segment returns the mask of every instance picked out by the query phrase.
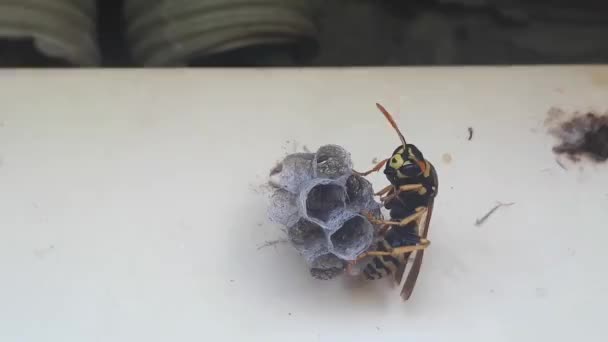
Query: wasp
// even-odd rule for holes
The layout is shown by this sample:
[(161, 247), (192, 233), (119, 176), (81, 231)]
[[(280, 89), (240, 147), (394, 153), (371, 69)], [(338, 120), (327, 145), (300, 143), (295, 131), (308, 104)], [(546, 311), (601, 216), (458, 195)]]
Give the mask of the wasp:
[[(399, 136), (401, 143), (393, 152), (390, 158), (384, 159), (369, 171), (357, 174), (364, 176), (380, 171), (384, 167), (384, 173), (390, 184), (377, 193), (384, 208), (390, 211), (390, 220), (381, 220), (371, 215), (367, 215), (371, 222), (379, 226), (379, 240), (368, 250), (359, 255), (354, 263), (361, 262), (363, 275), (370, 280), (385, 278), (392, 275), (394, 280), (397, 285), (401, 284), (408, 261), (415, 252), (412, 265), (401, 290), (401, 296), (404, 300), (408, 300), (412, 293), (419, 274), (425, 249), (430, 245), (427, 235), (434, 204), (434, 200), (438, 192), (438, 179), (436, 169), (429, 161), (425, 159), (421, 151), (413, 144), (408, 144), (391, 114), (381, 104), (375, 104)], [(362, 260), (368, 260), (367, 264), (363, 264)]]

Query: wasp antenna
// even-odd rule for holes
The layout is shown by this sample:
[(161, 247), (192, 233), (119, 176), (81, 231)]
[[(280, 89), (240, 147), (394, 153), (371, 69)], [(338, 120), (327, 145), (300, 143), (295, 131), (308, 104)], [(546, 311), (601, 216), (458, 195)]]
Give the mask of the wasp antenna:
[(377, 103), (376, 104), (377, 108), (381, 111), (386, 118), (397, 133), (403, 145), (404, 149), (406, 148), (406, 141), (403, 135), (397, 125), (392, 116), (381, 104)]

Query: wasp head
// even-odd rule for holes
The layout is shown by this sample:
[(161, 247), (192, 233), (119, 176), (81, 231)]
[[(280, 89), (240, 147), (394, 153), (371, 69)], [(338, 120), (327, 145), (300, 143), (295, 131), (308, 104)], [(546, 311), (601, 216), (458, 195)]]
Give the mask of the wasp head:
[(384, 172), (390, 182), (397, 182), (404, 179), (417, 177), (424, 173), (426, 166), (423, 155), (417, 147), (411, 144), (406, 144), (404, 148), (403, 144), (396, 148), (386, 165)]

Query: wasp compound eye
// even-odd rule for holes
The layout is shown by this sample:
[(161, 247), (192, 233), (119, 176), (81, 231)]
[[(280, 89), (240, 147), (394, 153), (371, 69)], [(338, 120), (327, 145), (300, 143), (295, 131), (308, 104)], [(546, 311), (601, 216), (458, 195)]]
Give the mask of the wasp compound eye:
[(399, 170), (402, 174), (408, 177), (414, 177), (420, 174), (422, 171), (419, 165), (411, 163), (412, 164), (407, 164), (401, 167)]

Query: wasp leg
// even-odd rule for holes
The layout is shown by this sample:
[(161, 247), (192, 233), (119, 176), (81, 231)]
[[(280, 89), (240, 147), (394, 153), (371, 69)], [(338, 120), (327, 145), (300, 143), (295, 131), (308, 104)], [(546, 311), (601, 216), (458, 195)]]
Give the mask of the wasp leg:
[(379, 228), (378, 233), (378, 234), (382, 236), (383, 235), (390, 230), (391, 226), (389, 225), (383, 225)]
[(423, 186), (423, 185), (419, 183), (417, 184), (411, 184), (403, 185), (398, 188), (398, 192), (415, 191), (420, 190)]
[(394, 192), (394, 190), (392, 193), (386, 196), (380, 198), (380, 200), (383, 204), (384, 203), (393, 199), (398, 196), (398, 192)]
[(394, 248), (390, 250), (384, 251), (369, 251), (359, 256), (358, 259), (360, 259), (369, 256), (387, 256), (385, 255), (397, 256), (403, 254), (411, 253), (412, 252), (426, 249), (430, 245), (430, 241), (426, 239), (420, 238), (420, 244), (411, 246), (405, 246)]
[(389, 159), (385, 159), (381, 161), (375, 166), (375, 167), (368, 171), (363, 173), (359, 172), (353, 170), (354, 173), (359, 175), (362, 176), (366, 176), (374, 172), (376, 172), (378, 171), (385, 165), (388, 160)]
[(389, 195), (380, 198), (380, 201), (384, 203), (385, 202), (391, 200), (397, 196), (402, 192), (414, 191), (418, 191), (423, 188), (423, 184), (406, 184), (408, 185), (403, 185), (398, 188), (396, 192), (394, 192)]
[(353, 274), (353, 270), (352, 270), (356, 261), (355, 262), (351, 262), (347, 263), (346, 268), (346, 274), (352, 275)]
[(377, 196), (381, 196), (384, 195), (388, 193), (392, 190), (394, 191), (394, 187), (393, 185), (389, 185), (387, 186), (378, 192), (373, 195)]
[(417, 212), (405, 218), (400, 221), (393, 221), (381, 220), (377, 219), (372, 216), (368, 216), (368, 220), (369, 219), (371, 223), (379, 225), (379, 224), (395, 226), (405, 226), (414, 221), (419, 219), (420, 218), (427, 212), (427, 208), (422, 207), (418, 209), (417, 208)]

